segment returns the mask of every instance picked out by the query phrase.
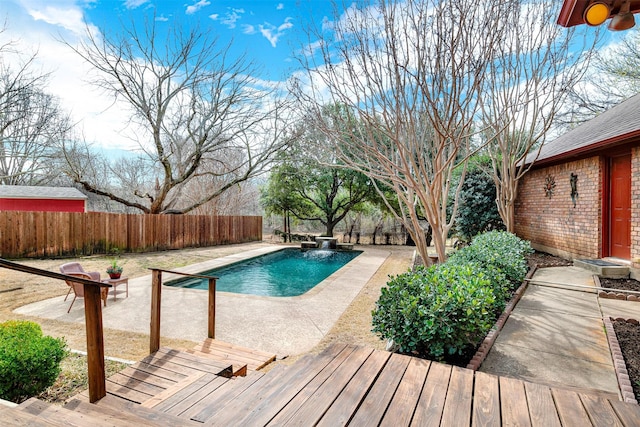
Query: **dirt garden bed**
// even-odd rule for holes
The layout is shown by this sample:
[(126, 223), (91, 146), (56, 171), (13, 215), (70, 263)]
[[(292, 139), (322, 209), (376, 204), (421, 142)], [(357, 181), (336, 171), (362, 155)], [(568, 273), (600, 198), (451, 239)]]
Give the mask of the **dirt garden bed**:
[[(612, 320), (613, 329), (624, 360), (629, 378), (636, 400), (640, 402), (640, 324), (636, 323), (640, 319), (635, 319), (635, 321)], [(622, 290), (640, 291), (640, 282), (634, 279), (626, 278), (616, 279), (600, 278), (600, 285), (606, 288)]]

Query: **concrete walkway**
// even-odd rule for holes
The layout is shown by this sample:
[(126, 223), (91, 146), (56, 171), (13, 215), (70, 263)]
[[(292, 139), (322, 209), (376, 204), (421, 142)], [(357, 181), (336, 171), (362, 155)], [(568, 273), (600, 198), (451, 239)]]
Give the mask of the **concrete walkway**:
[[(363, 253), (315, 287), (303, 295), (294, 297), (268, 297), (222, 292), (217, 292), (216, 317), (216, 338), (223, 341), (276, 354), (280, 357), (304, 353), (310, 350), (324, 337), (351, 302), (389, 256), (390, 250), (382, 248), (366, 247)], [(191, 340), (199, 342), (206, 338), (207, 330), (208, 295), (206, 290), (175, 288), (163, 285), (162, 294), (161, 325), (161, 336)], [(114, 300), (111, 291), (103, 311), (103, 324), (105, 328), (124, 330), (149, 334), (150, 321), (151, 275), (129, 280), (129, 298), (124, 298), (124, 286), (118, 286), (118, 298)], [(77, 323), (84, 323), (84, 305), (82, 300), (75, 303), (70, 313), (66, 313), (71, 300), (63, 302), (64, 297), (57, 297), (24, 306), (14, 311), (20, 314)], [(283, 248), (285, 246), (271, 245), (176, 269), (183, 272), (197, 273)], [(163, 278), (163, 284), (175, 275), (165, 274)]]
[(603, 323), (603, 316), (619, 317), (640, 319), (640, 303), (598, 298), (595, 291), (577, 291), (550, 287), (548, 283), (594, 286), (593, 273), (575, 266), (542, 268), (536, 271), (528, 288), (501, 331), (480, 370), (489, 373), (509, 376), (553, 386), (564, 386), (595, 390), (618, 395), (619, 389)]

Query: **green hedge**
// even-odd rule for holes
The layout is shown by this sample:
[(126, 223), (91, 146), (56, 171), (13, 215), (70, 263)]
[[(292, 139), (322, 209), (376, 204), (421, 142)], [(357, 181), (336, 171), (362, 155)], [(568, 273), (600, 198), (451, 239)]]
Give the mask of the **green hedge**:
[(452, 360), (475, 349), (488, 333), (515, 287), (521, 283), (527, 271), (526, 256), (531, 250), (529, 243), (521, 240), (512, 234), (504, 232), (489, 232), (476, 237), (469, 247), (463, 248), (452, 255), (447, 262), (427, 268), (422, 268), (392, 278), (384, 288), (373, 312), (373, 330), (384, 339), (392, 339), (400, 352), (436, 360)]
[(60, 362), (67, 356), (66, 344), (63, 339), (58, 339), (43, 335), (41, 328), (37, 323), (25, 321), (8, 321), (0, 324), (0, 398), (18, 403), (39, 394), (54, 383), (60, 373)]

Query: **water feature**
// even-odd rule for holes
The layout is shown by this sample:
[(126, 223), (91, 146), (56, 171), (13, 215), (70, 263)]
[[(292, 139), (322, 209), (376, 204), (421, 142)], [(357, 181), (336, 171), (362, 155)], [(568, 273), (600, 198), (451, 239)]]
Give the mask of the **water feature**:
[[(273, 253), (253, 258), (227, 266), (203, 272), (200, 274), (215, 276), (219, 278), (217, 282), (217, 290), (221, 291), (248, 294), (270, 296), (296, 296), (305, 293), (360, 254), (362, 251), (338, 251), (322, 249), (315, 249), (303, 251), (296, 248), (288, 248)], [(185, 278), (169, 282), (166, 285), (186, 288), (207, 289), (207, 280)]]

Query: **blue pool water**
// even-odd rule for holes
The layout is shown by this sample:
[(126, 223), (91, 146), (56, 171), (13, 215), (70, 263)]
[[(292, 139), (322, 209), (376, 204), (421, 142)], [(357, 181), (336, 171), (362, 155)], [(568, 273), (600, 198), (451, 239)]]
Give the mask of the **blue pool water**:
[[(295, 248), (288, 248), (282, 250), (204, 272), (199, 274), (218, 277), (216, 289), (220, 291), (267, 296), (296, 296), (305, 293), (360, 254), (361, 251), (302, 250)], [(208, 280), (185, 278), (166, 283), (170, 286), (199, 289), (208, 289)]]

